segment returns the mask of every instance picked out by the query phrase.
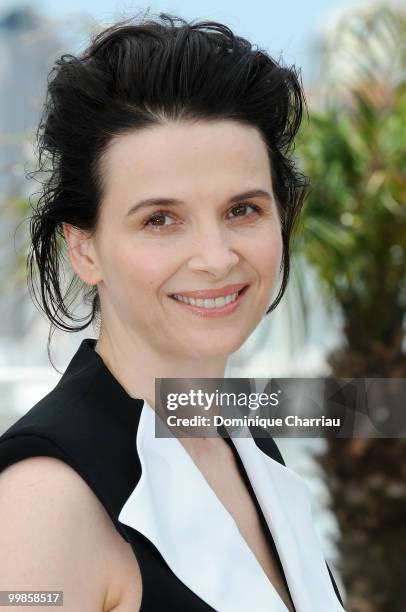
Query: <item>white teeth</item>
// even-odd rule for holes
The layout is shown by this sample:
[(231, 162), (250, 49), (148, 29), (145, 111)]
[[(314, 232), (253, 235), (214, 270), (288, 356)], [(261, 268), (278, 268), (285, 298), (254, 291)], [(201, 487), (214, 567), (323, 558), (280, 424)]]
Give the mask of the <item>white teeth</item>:
[(229, 295), (224, 297), (220, 297), (213, 299), (200, 299), (190, 298), (180, 295), (175, 294), (173, 297), (178, 300), (195, 306), (211, 309), (216, 308), (220, 308), (236, 300), (238, 296), (238, 292)]

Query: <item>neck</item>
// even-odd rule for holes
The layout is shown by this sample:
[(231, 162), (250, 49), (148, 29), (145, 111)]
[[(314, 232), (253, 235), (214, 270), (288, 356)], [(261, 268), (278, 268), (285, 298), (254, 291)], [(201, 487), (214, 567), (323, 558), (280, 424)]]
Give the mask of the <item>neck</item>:
[(129, 334), (119, 338), (110, 334), (103, 329), (96, 344), (95, 349), (113, 375), (131, 397), (145, 399), (153, 409), (155, 405), (155, 378), (224, 378), (227, 358), (223, 356), (204, 359), (187, 355), (182, 355), (165, 352), (159, 346), (159, 350), (143, 341), (140, 337), (134, 338)]

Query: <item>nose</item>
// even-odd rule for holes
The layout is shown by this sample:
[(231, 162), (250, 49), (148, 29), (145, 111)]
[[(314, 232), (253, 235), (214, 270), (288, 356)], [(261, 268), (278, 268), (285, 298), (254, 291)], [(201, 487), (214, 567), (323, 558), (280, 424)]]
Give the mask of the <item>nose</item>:
[(211, 225), (209, 229), (207, 226), (199, 232), (199, 235), (194, 237), (193, 242), (193, 253), (188, 261), (188, 266), (190, 270), (196, 272), (198, 271), (207, 272), (212, 275), (219, 278), (227, 277), (230, 271), (240, 259), (234, 249), (234, 245), (229, 244), (231, 238), (226, 236), (217, 225)]

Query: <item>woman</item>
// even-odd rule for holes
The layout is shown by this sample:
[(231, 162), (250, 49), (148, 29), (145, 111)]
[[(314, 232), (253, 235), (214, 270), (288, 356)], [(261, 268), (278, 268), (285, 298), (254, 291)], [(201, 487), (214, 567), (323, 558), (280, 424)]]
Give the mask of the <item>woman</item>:
[[(238, 349), (281, 298), (289, 275), (289, 238), (304, 197), (306, 182), (288, 155), (301, 119), (305, 99), (295, 70), (283, 67), (220, 24), (209, 22), (193, 24), (162, 14), (157, 21), (123, 22), (99, 34), (82, 56), (63, 56), (54, 68), (39, 134), (41, 168), (50, 171), (31, 222), (32, 246), (29, 261), (33, 289), (35, 266), (39, 269), (40, 304), (53, 325), (74, 332), (100, 320), (98, 339), (84, 339), (57, 386), (0, 438), (0, 539), (5, 561), (1, 588), (63, 590), (65, 610), (133, 612), (137, 610), (342, 612), (338, 590), (322, 556), (312, 523), (308, 493), (300, 478), (287, 469), (272, 438), (158, 438), (154, 437), (155, 378), (223, 378), (228, 356)], [(86, 289), (84, 299), (92, 305), (90, 318), (80, 326), (71, 309), (73, 283), (62, 289), (63, 235), (75, 279)], [(279, 293), (269, 307), (279, 270), (283, 271)]]

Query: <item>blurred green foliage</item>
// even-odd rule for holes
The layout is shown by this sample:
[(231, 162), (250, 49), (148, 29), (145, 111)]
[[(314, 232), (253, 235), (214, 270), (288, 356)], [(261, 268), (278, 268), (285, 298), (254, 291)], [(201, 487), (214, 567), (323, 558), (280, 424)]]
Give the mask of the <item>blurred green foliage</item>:
[[(378, 347), (395, 343), (399, 352), (406, 303), (406, 61), (398, 67), (398, 73), (389, 80), (383, 70), (386, 65), (374, 58), (375, 72), (367, 71), (362, 79), (362, 71), (357, 71), (357, 82), (351, 82), (337, 94), (324, 111), (310, 112), (309, 123), (303, 122), (297, 145), (304, 170), (311, 178), (312, 185), (296, 246), (297, 250), (303, 253), (317, 272), (326, 296), (337, 301), (344, 312), (347, 338), (353, 349), (368, 350), (374, 340), (378, 351), (376, 369), (370, 364), (371, 374), (383, 373)], [(396, 38), (392, 40), (391, 49), (397, 41), (399, 53), (406, 40), (406, 19), (386, 9), (381, 9), (373, 14), (375, 28), (396, 28)], [(374, 44), (374, 30), (369, 29), (370, 48), (364, 47), (363, 54), (378, 54)], [(372, 24), (360, 24), (359, 32)], [(364, 367), (361, 375), (368, 375)]]
[[(372, 6), (359, 10), (349, 10), (326, 45), (325, 71), (325, 109), (310, 112), (308, 124), (303, 123), (296, 148), (305, 172), (310, 176), (312, 184), (296, 246), (312, 265), (327, 299), (340, 305), (344, 322), (344, 343), (327, 357), (334, 376), (346, 378), (361, 377), (406, 377), (406, 355), (404, 350), (406, 295), (406, 14), (383, 6)], [(331, 495), (331, 508), (338, 520), (341, 536), (337, 544), (340, 555), (338, 567), (346, 589), (346, 611), (351, 612), (402, 612), (406, 607), (406, 440), (400, 439), (328, 439), (326, 453), (317, 458), (324, 469), (324, 478)]]

